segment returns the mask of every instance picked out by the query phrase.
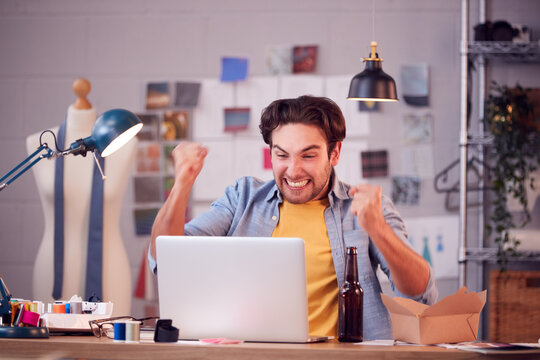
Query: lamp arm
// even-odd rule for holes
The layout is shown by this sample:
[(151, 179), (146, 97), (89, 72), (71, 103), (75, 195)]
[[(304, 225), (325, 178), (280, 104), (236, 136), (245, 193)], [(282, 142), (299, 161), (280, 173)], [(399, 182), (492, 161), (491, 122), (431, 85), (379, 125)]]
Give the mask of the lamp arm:
[[(0, 179), (0, 191), (5, 188), (19, 177), (38, 162), (44, 158), (50, 158), (56, 154), (48, 147), (47, 143), (42, 143), (37, 150), (30, 155)], [(28, 162), (31, 161), (27, 166), (18, 171), (18, 170)], [(38, 154), (40, 155), (32, 161), (31, 160)], [(39, 154), (41, 151), (45, 151), (43, 153)]]

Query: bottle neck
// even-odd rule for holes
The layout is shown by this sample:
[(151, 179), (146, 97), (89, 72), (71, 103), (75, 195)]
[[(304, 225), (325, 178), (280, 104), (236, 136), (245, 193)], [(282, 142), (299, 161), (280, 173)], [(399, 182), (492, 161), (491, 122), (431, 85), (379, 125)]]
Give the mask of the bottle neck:
[(358, 275), (357, 258), (357, 254), (355, 253), (348, 253), (347, 256), (345, 268), (345, 281), (351, 283), (358, 283)]

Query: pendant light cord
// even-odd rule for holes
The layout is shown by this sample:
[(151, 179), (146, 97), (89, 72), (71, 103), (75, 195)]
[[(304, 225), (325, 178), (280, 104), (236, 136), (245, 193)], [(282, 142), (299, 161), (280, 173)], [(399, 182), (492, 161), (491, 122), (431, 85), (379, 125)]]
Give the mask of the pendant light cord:
[(375, 41), (375, 0), (372, 0), (372, 41)]

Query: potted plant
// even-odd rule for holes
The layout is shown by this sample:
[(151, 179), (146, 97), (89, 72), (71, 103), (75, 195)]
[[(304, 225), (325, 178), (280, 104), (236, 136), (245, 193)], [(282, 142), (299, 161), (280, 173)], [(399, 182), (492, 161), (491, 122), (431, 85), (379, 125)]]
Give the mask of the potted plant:
[[(494, 234), (494, 239), (498, 249), (497, 256), (497, 261), (501, 270), (505, 270), (509, 257), (518, 255), (519, 240), (509, 236), (509, 230), (514, 228), (523, 227), (532, 219), (527, 206), (527, 188), (533, 190), (535, 186), (535, 178), (529, 175), (540, 166), (540, 124), (536, 121), (534, 113), (534, 105), (528, 96), (528, 90), (522, 88), (519, 84), (511, 89), (493, 82), (491, 92), (486, 101), (484, 121), (493, 137), (493, 152), (490, 156), (493, 162), (491, 174), (493, 191), (492, 209), (486, 227), (488, 235)], [(508, 209), (507, 202), (510, 196), (516, 198), (522, 206), (523, 211), (517, 220)]]

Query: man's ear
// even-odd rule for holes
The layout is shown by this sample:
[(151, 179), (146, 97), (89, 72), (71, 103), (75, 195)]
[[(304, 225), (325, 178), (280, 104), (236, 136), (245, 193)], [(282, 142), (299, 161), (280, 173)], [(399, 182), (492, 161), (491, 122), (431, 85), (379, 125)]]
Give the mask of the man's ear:
[(335, 167), (338, 164), (341, 150), (342, 142), (337, 142), (333, 150), (331, 151), (330, 158), (331, 165)]

